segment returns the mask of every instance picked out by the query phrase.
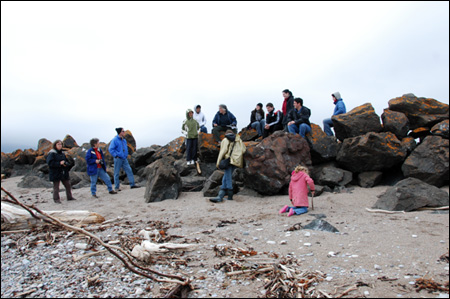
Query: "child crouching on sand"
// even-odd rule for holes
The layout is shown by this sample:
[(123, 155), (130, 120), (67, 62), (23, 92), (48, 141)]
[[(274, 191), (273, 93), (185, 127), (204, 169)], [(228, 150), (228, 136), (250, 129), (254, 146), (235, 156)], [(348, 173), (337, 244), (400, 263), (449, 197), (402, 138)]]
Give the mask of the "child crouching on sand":
[(289, 197), (294, 207), (290, 207), (287, 205), (282, 208), (278, 213), (282, 214), (287, 212), (289, 217), (293, 216), (294, 214), (299, 215), (304, 214), (308, 212), (309, 203), (308, 196), (308, 184), (314, 197), (315, 191), (315, 186), (313, 181), (309, 175), (309, 170), (301, 165), (296, 167), (291, 176), (291, 180), (289, 188)]

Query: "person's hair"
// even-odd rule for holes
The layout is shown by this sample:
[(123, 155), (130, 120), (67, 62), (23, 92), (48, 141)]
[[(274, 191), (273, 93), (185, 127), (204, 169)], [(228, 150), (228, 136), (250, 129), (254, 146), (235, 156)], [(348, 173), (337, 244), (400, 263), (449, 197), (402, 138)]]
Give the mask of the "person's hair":
[(196, 109), (200, 108), (201, 110), (201, 105), (197, 105), (195, 109)]
[(266, 106), (266, 107), (270, 107), (274, 108), (274, 105), (272, 103), (268, 103)]
[(257, 106), (260, 106), (260, 110), (259, 111), (255, 108), (254, 112), (259, 113), (263, 118), (265, 114), (263, 107), (263, 105), (259, 103), (258, 102)]
[(53, 144), (53, 149), (57, 150), (56, 149), (56, 145), (59, 143), (63, 144), (63, 142), (62, 141), (58, 139), (59, 140), (54, 141)]
[(301, 165), (300, 165), (296, 167), (295, 170), (296, 173), (303, 172), (307, 174), (308, 176), (309, 174), (309, 170), (308, 168)]
[(98, 138), (94, 138), (90, 140), (90, 144), (92, 147), (96, 147), (95, 146), (99, 140)]
[(293, 96), (292, 92), (288, 89), (283, 90), (283, 93), (287, 93), (291, 96), (289, 97), (293, 97)]
[(301, 98), (295, 98), (294, 101), (301, 104), (302, 107), (303, 105), (303, 99)]

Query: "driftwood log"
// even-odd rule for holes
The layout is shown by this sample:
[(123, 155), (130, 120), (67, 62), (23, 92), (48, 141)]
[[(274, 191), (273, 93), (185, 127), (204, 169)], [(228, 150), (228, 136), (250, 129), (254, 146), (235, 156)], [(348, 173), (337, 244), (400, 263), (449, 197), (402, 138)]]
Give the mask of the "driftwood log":
[[(30, 229), (46, 223), (31, 216), (29, 212), (21, 208), (15, 207), (2, 201), (1, 206), (1, 230), (6, 231)], [(70, 210), (68, 211), (46, 211), (46, 213), (58, 219), (63, 222), (73, 225), (101, 223), (105, 221), (104, 217), (96, 213), (82, 210)]]

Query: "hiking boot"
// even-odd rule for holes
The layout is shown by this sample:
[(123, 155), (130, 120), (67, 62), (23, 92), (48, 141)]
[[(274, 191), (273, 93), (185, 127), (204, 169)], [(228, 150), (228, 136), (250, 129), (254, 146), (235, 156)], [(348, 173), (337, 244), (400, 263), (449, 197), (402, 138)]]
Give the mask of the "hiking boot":
[(287, 206), (286, 204), (279, 212), (279, 214), (282, 214), (287, 212), (289, 208), (288, 204)]
[(123, 191), (119, 188), (114, 190), (116, 191), (117, 192)]
[(108, 192), (110, 193), (108, 194), (116, 194), (119, 193), (113, 190)]
[(61, 204), (61, 200), (59, 199), (54, 199), (55, 204), (56, 203)]
[(76, 198), (72, 198), (74, 197), (71, 198), (66, 200), (71, 201), (76, 200)]
[(134, 185), (130, 187), (130, 189), (134, 189), (141, 188), (141, 186), (135, 185)]
[(99, 198), (96, 194), (92, 194), (92, 197), (97, 198)]
[(210, 199), (210, 201), (214, 203), (218, 203), (223, 202), (223, 198), (224, 198), (226, 192), (224, 192), (226, 191), (221, 189), (217, 197)]
[(234, 195), (233, 190), (228, 190), (227, 194), (228, 196), (227, 200), (228, 199), (229, 200), (233, 200), (233, 193)]

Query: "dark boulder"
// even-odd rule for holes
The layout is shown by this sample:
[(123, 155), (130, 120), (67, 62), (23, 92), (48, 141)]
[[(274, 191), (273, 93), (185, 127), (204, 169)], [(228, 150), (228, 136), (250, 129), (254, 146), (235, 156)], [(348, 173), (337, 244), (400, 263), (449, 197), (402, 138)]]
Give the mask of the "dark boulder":
[(413, 177), (421, 180), (429, 184), (440, 187), (448, 183), (449, 179), (449, 140), (438, 136), (429, 136), (419, 145), (405, 161), (402, 167), (402, 171), (406, 177)]
[(257, 132), (255, 129), (251, 129), (245, 128), (238, 134), (241, 136), (241, 139), (243, 142), (254, 141), (259, 137)]
[(428, 127), (430, 128), (436, 124), (446, 119), (449, 119), (449, 105), (430, 98), (418, 98), (413, 94), (406, 94), (400, 97), (389, 100), (389, 108), (390, 110), (404, 113), (408, 118), (410, 123), (410, 129), (414, 130), (421, 127)]
[[(220, 190), (221, 184), (222, 186), (222, 180), (224, 175), (224, 171), (216, 170), (206, 181), (202, 190), (204, 197), (213, 197), (217, 196)], [(238, 193), (239, 189), (233, 180), (233, 187), (234, 193)]]
[(37, 156), (41, 156), (48, 153), (52, 148), (52, 142), (44, 138), (43, 138), (38, 141), (37, 152)]
[(152, 160), (152, 156), (159, 150), (161, 149), (161, 146), (155, 145), (150, 146), (152, 147), (141, 148), (139, 149), (131, 155), (131, 160), (132, 160), (135, 167), (136, 168), (145, 167), (151, 164)]
[(406, 150), (407, 154), (408, 155), (414, 151), (414, 150), (417, 146), (417, 144), (414, 138), (410, 137), (405, 137), (407, 138), (403, 138), (401, 142), (403, 148)]
[(312, 131), (306, 136), (309, 142), (311, 149), (311, 156), (313, 165), (315, 165), (330, 161), (335, 160), (340, 147), (340, 145), (334, 136), (327, 136), (325, 132), (321, 128), (321, 127), (315, 124), (311, 124)]
[(31, 175), (27, 175), (22, 178), (21, 182), (19, 182), (17, 186), (21, 188), (51, 188), (53, 187), (53, 183), (49, 181), (49, 180), (33, 174), (29, 174)]
[(1, 174), (3, 174), (7, 177), (9, 177), (12, 175), (13, 169), (15, 164), (13, 159), (11, 158), (11, 154), (9, 153), (5, 153), (1, 152)]
[(70, 149), (75, 147), (79, 147), (79, 146), (75, 140), (71, 135), (66, 135), (64, 139), (63, 140), (63, 148), (65, 148)]
[(310, 149), (306, 140), (299, 135), (290, 134), (278, 131), (258, 144), (249, 145), (244, 156), (246, 164), (245, 171), (245, 186), (254, 190), (261, 194), (268, 195), (274, 195), (279, 193), (283, 188), (289, 184), (292, 171), (299, 165), (303, 165), (310, 168), (312, 164), (311, 160)]
[(358, 175), (358, 185), (364, 188), (370, 188), (374, 187), (380, 183), (382, 181), (383, 177), (383, 172), (374, 171), (372, 172), (365, 172)]
[(126, 139), (127, 143), (128, 150), (128, 154), (131, 155), (136, 151), (136, 142), (134, 137), (131, 132), (132, 131), (127, 130), (125, 133), (124, 138)]
[(157, 202), (162, 201), (166, 199), (177, 199), (180, 193), (182, 188), (182, 184), (181, 179), (178, 173), (174, 167), (175, 158), (171, 157), (165, 157), (160, 159), (147, 167), (150, 169), (146, 185), (145, 195), (144, 195), (146, 203), (153, 202)]
[(338, 139), (342, 141), (348, 138), (356, 137), (365, 134), (369, 132), (373, 132), (377, 133), (382, 131), (380, 117), (376, 114), (372, 104), (368, 103), (361, 106), (355, 108), (349, 112), (345, 114), (336, 115), (332, 117), (335, 132)]
[(71, 170), (73, 171), (80, 172), (86, 172), (87, 170), (87, 164), (85, 159), (87, 150), (91, 148), (90, 144), (86, 143), (85, 143), (80, 147), (75, 147), (66, 152), (66, 156), (73, 167)]
[(212, 134), (200, 133), (199, 136), (199, 155), (202, 161), (208, 163), (216, 163), (220, 151), (219, 144), (217, 144)]
[(20, 149), (17, 150), (11, 153), (11, 157), (14, 161), (15, 164), (20, 165), (32, 165), (36, 159), (37, 155), (37, 152), (32, 149), (27, 149), (23, 151)]
[(379, 171), (391, 168), (403, 162), (406, 158), (406, 150), (403, 148), (401, 143), (393, 133), (387, 132), (389, 133), (369, 133), (363, 136), (346, 139), (343, 143), (337, 157), (337, 161), (342, 168), (352, 171), (354, 173), (359, 173), (371, 171)]
[(441, 122), (432, 127), (431, 132), (432, 134), (436, 136), (440, 136), (444, 138), (449, 139), (449, 121), (448, 119), (446, 120)]
[(416, 139), (420, 139), (421, 141), (426, 137), (430, 135), (431, 135), (430, 129), (426, 127), (420, 127), (422, 128), (417, 128), (411, 131), (408, 135), (408, 136), (413, 138)]
[(390, 132), (394, 133), (397, 137), (399, 139), (406, 137), (409, 131), (409, 121), (407, 117), (404, 113), (388, 110), (390, 109), (385, 109), (383, 114), (381, 116), (385, 132)]
[(414, 178), (407, 178), (387, 190), (384, 194), (380, 195), (378, 200), (373, 207), (375, 209), (379, 209), (391, 211), (403, 211), (410, 212), (425, 207), (440, 207), (449, 205), (449, 194), (445, 191)]
[(197, 173), (196, 166), (194, 165), (187, 165), (187, 161), (184, 159), (180, 159), (182, 160), (177, 160), (174, 164), (175, 169), (177, 170), (181, 177), (184, 177), (194, 175)]
[(326, 232), (337, 233), (339, 232), (339, 230), (326, 221), (321, 219), (315, 219), (310, 223), (302, 227), (302, 229), (318, 231), (322, 231)]
[(353, 181), (353, 174), (350, 172), (342, 169), (331, 167), (326, 167), (324, 168), (323, 168), (318, 181), (319, 184), (331, 187), (340, 186), (346, 186)]
[(206, 179), (205, 177), (197, 176), (187, 176), (185, 177), (181, 177), (182, 185), (182, 192), (199, 192), (203, 189)]
[[(79, 188), (86, 187), (90, 186), (90, 178), (87, 172), (80, 172), (71, 170), (70, 173), (70, 182), (72, 187), (73, 185), (73, 189), (77, 189)], [(101, 182), (101, 179), (99, 179), (98, 182)]]
[(155, 152), (151, 158), (152, 163), (155, 161), (160, 159), (164, 157), (172, 157), (177, 160), (183, 158), (184, 152), (185, 154), (186, 146), (185, 137), (180, 137), (178, 138), (173, 140), (169, 143)]

